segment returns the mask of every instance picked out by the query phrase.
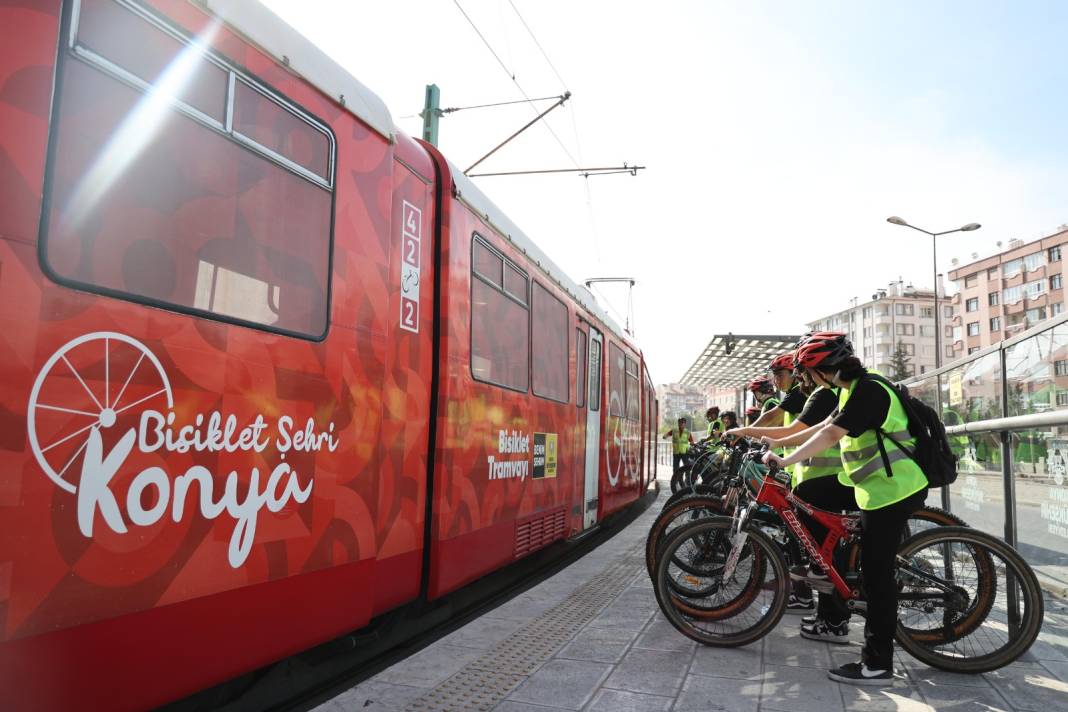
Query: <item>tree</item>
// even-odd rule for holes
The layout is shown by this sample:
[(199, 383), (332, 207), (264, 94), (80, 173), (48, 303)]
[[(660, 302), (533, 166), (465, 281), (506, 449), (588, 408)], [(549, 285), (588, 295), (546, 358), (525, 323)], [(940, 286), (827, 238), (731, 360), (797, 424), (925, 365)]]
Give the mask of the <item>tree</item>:
[(892, 355), (890, 364), (892, 369), (891, 380), (896, 381), (900, 381), (912, 376), (911, 359), (906, 351), (904, 343), (899, 340)]

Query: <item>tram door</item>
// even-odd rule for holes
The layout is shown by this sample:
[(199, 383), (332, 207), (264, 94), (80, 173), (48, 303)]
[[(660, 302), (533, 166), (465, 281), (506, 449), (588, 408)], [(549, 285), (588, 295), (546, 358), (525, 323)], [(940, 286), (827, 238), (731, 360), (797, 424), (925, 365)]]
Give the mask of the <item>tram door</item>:
[(588, 385), (585, 463), (584, 514), (584, 528), (589, 528), (597, 522), (600, 446), (602, 350), (603, 342), (601, 334), (591, 326), (589, 332), (588, 369), (586, 381)]

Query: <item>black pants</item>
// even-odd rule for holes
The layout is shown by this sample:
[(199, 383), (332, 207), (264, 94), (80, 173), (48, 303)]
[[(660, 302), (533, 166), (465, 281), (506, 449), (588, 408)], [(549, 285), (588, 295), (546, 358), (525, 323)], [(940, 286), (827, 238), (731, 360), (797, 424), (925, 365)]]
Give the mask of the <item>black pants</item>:
[(861, 519), (863, 530), (861, 541), (861, 571), (867, 608), (862, 660), (870, 669), (891, 669), (893, 665), (893, 646), (897, 620), (897, 588), (895, 582), (895, 556), (908, 517), (925, 503), (927, 492), (925, 488), (903, 500), (877, 510), (861, 510)]
[[(841, 484), (833, 474), (802, 482), (793, 492), (801, 499), (815, 507), (833, 512), (857, 510), (853, 488)], [(817, 616), (831, 625), (838, 625), (850, 619), (850, 613), (845, 602), (837, 593), (820, 593), (818, 602)], [(799, 517), (812, 534), (817, 546), (821, 545), (829, 530), (812, 517), (799, 510)], [(805, 597), (801, 591), (795, 588), (795, 595)], [(841, 571), (840, 561), (836, 561), (836, 566)], [(836, 557), (843, 550), (837, 549), (835, 553)]]
[(673, 475), (678, 475), (682, 471), (685, 461), (687, 457), (685, 454), (673, 454)]

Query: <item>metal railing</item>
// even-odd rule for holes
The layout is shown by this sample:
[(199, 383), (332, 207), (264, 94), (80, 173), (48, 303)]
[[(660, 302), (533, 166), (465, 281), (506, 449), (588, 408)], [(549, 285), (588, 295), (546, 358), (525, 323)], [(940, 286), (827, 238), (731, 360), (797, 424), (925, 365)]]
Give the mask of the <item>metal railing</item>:
[(973, 526), (1000, 537), (1019, 550), (1053, 590), (1068, 594), (1068, 503), (1068, 314), (1064, 314), (937, 370), (903, 381), (913, 394), (940, 411), (952, 446), (960, 458), (957, 482), (941, 491), (942, 505), (958, 514)]

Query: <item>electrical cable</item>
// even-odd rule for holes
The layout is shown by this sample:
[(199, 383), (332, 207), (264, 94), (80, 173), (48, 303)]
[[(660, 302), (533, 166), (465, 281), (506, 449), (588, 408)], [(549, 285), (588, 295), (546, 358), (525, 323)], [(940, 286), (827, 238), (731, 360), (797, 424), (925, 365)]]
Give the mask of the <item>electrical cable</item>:
[[(536, 112), (538, 111), (532, 100), (521, 86), (516, 78), (515, 73), (508, 69), (497, 53), (460, 4), (458, 0), (453, 0), (454, 3), (491, 53), (527, 101)], [(574, 157), (547, 121), (543, 121), (542, 123), (550, 133), (564, 152), (576, 167), (580, 167), (579, 163)]]

